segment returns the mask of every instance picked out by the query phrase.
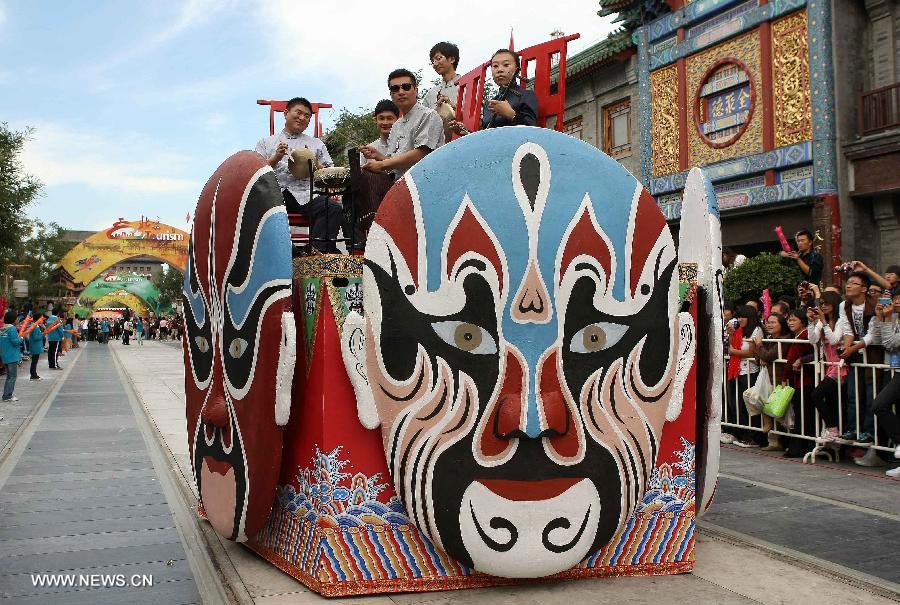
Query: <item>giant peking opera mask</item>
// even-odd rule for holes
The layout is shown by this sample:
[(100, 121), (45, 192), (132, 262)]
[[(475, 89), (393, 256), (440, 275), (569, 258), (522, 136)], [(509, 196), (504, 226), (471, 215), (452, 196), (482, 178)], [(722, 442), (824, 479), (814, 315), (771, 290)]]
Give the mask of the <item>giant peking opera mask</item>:
[(282, 427), (288, 420), (290, 387), (294, 357), (294, 325), (290, 307), (291, 265), (290, 244), (286, 212), (274, 173), (256, 153), (240, 152), (224, 162), (206, 184), (198, 202), (184, 282), (186, 392), (189, 445), (196, 483), (207, 518), (221, 536), (241, 542), (261, 527), (270, 509), (280, 466)]
[(368, 427), (382, 427), (384, 447), (393, 482), (411, 520), (434, 542), (459, 561), (482, 572), (509, 577), (543, 577), (574, 566), (608, 542), (639, 504), (655, 463), (664, 423), (680, 414), (683, 384), (694, 355), (694, 326), (688, 314), (678, 312), (677, 256), (672, 235), (652, 196), (623, 167), (587, 144), (546, 129), (515, 127), (475, 133), (430, 154), (399, 181), (384, 199), (368, 238), (364, 272), (364, 317), (349, 318), (343, 331), (344, 355), (357, 395), (360, 419)]

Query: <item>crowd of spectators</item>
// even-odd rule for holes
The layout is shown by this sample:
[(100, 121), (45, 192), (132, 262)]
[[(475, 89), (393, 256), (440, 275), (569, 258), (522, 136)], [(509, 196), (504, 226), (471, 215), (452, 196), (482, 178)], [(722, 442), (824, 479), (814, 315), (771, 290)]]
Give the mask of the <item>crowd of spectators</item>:
[[(801, 457), (814, 450), (846, 448), (859, 466), (884, 466), (888, 460), (900, 459), (900, 421), (894, 411), (900, 389), (900, 347), (900, 266), (890, 265), (881, 273), (856, 260), (834, 268), (834, 285), (823, 287), (822, 280), (827, 264), (813, 246), (813, 234), (804, 229), (795, 235), (796, 251), (786, 249), (780, 254), (789, 262), (795, 262), (803, 275), (794, 295), (783, 296), (776, 300), (747, 300), (743, 304), (725, 303), (726, 336), (725, 343), (727, 371), (723, 442), (746, 448), (757, 447), (771, 451), (783, 451), (785, 457)], [(788, 385), (794, 389), (791, 405), (783, 416), (773, 419), (744, 400), (753, 396), (761, 372), (766, 372), (771, 385)], [(727, 270), (745, 259), (728, 249), (722, 257)], [(889, 476), (900, 477), (900, 466), (886, 471)], [(894, 448), (893, 453), (871, 447), (875, 444)]]

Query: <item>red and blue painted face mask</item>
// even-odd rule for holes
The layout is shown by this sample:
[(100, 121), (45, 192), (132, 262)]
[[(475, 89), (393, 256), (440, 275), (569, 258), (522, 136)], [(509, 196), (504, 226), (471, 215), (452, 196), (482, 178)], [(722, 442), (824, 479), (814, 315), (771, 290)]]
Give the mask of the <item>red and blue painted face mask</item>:
[(415, 165), (384, 199), (368, 239), (364, 273), (364, 321), (357, 329), (365, 338), (365, 381), (355, 380), (361, 420), (369, 427), (382, 426), (386, 458), (398, 493), (411, 520), (440, 547), (461, 562), (483, 572), (510, 577), (546, 576), (570, 568), (605, 545), (638, 507), (653, 470), (667, 413), (679, 400), (688, 364), (678, 311), (677, 257), (673, 237), (653, 197), (616, 162), (582, 143), (548, 130), (512, 128), (464, 139)]
[(186, 390), (189, 443), (195, 478), (205, 514), (218, 533), (229, 539), (243, 541), (260, 529), (269, 511), (279, 471), (281, 434), (289, 410), (282, 410), (276, 419), (277, 383), (287, 381), (288, 392), (293, 368), (292, 352), (282, 345), (294, 323), (290, 314), (291, 262), (287, 216), (273, 171), (256, 154), (241, 151), (224, 162), (206, 184), (197, 204), (184, 285)]

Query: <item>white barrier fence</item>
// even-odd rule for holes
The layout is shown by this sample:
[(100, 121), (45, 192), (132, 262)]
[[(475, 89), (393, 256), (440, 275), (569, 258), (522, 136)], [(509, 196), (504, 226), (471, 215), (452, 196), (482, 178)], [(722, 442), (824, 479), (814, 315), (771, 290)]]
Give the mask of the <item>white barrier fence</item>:
[[(783, 419), (775, 419), (774, 428), (768, 430), (763, 427), (763, 415), (750, 416), (743, 399), (743, 392), (754, 384), (757, 376), (745, 374), (731, 380), (727, 379), (728, 358), (726, 354), (722, 424), (724, 433), (730, 428), (762, 432), (816, 442), (822, 432), (823, 424), (818, 411), (809, 399), (809, 395), (826, 375), (828, 366), (844, 366), (848, 370), (845, 378), (839, 370), (835, 375), (838, 384), (836, 411), (839, 435), (853, 429), (857, 440), (866, 430), (867, 415), (875, 429), (871, 431), (875, 439), (870, 443), (861, 443), (851, 440), (837, 440), (838, 444), (853, 443), (857, 446), (893, 452), (896, 444), (890, 446), (885, 436), (879, 434), (878, 421), (873, 412), (875, 397), (899, 370), (882, 363), (872, 363), (868, 360), (866, 348), (861, 350), (862, 361), (849, 363), (845, 360), (830, 363), (824, 359), (821, 345), (812, 345), (808, 340), (788, 339), (763, 339), (763, 343), (771, 343), (777, 347), (777, 358), (767, 365), (759, 362), (759, 371), (768, 371), (773, 386), (781, 384), (788, 349), (793, 344), (802, 344), (812, 347), (812, 359), (801, 365), (791, 385), (796, 389), (794, 400), (799, 399), (799, 406), (795, 406), (793, 427), (784, 426)], [(806, 389), (802, 386), (811, 373), (811, 383)]]

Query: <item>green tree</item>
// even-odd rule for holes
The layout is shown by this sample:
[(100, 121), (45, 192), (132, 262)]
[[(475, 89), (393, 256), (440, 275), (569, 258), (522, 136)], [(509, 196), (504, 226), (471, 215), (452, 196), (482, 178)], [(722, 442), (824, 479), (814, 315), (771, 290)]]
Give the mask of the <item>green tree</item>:
[(76, 242), (63, 240), (64, 229), (55, 223), (44, 223), (38, 220), (31, 220), (16, 263), (26, 265), (10, 272), (18, 279), (26, 279), (29, 283), (29, 297), (33, 299), (63, 295), (64, 289), (55, 273), (56, 265), (63, 256), (76, 245)]
[(22, 244), (29, 231), (29, 220), (23, 211), (40, 195), (42, 184), (34, 177), (25, 173), (19, 157), (28, 138), (32, 131), (28, 129), (22, 132), (11, 131), (6, 122), (0, 122), (0, 224), (4, 225), (0, 233), (0, 268), (4, 269), (22, 253)]
[(372, 115), (373, 109), (360, 107), (357, 114), (346, 108), (341, 109), (334, 127), (325, 134), (323, 138), (330, 155), (337, 166), (348, 166), (348, 160), (347, 149), (354, 148), (370, 143), (379, 137), (378, 129)]
[(174, 305), (181, 300), (182, 294), (184, 276), (182, 271), (170, 265), (167, 271), (154, 277), (153, 282), (160, 292), (159, 299), (160, 306)]
[(796, 296), (796, 287), (805, 278), (795, 262), (787, 262), (778, 255), (769, 253), (763, 253), (748, 259), (740, 265), (729, 270), (724, 279), (725, 298), (736, 303), (742, 303), (748, 300), (757, 299), (761, 296), (763, 290), (768, 288), (773, 301), (784, 295)]

